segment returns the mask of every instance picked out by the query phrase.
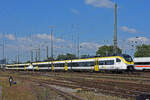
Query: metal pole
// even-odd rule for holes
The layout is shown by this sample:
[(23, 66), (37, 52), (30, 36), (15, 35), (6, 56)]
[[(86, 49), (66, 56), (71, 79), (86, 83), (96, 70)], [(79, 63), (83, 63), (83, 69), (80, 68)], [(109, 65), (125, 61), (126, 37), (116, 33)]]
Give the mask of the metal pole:
[(39, 45), (38, 54), (38, 61), (40, 61), (40, 50), (41, 52), (40, 47)]
[(50, 36), (51, 42), (51, 62), (52, 60), (51, 66), (53, 71), (55, 71), (53, 67), (54, 66), (53, 63), (53, 30), (54, 26), (49, 27), (51, 28), (51, 38)]
[(3, 59), (5, 59), (5, 50), (4, 39), (3, 42)]
[(73, 39), (74, 36), (73, 31), (74, 25), (72, 25), (72, 39), (71, 52), (71, 56), (70, 54), (71, 58), (70, 56), (71, 62), (71, 72), (72, 70), (72, 66), (73, 68), (72, 63), (72, 61), (73, 57), (72, 59), (73, 52), (73, 48), (74, 44), (73, 46), (74, 42), (74, 37)]
[[(32, 45), (33, 47), (32, 43), (31, 41), (31, 63), (33, 62), (33, 48)], [(31, 32), (30, 37), (30, 38), (32, 42), (32, 34)]]
[(17, 57), (17, 61), (19, 65), (20, 60), (19, 62), (19, 47), (18, 50), (17, 55), (18, 53)]
[(114, 13), (114, 51), (115, 55), (118, 53), (117, 48), (117, 4), (115, 4)]
[(46, 46), (46, 56), (48, 61), (48, 55), (49, 57), (48, 52), (48, 46)]
[(17, 54), (15, 57), (16, 61), (15, 62), (17, 65), (18, 60), (17, 59)]
[(37, 49), (35, 49), (36, 56), (35, 59), (37, 63), (38, 60), (38, 53)]
[(78, 40), (77, 38), (78, 42), (77, 40), (78, 44), (77, 48), (78, 50), (78, 58), (80, 58), (80, 41), (79, 32), (78, 34)]
[(53, 60), (53, 26), (51, 26), (51, 57)]
[(74, 41), (74, 37), (73, 39), (74, 35), (73, 32), (74, 34), (73, 30), (74, 26), (72, 23), (72, 41), (71, 50), (71, 54), (73, 54)]
[(33, 50), (31, 48), (31, 62), (33, 62)]

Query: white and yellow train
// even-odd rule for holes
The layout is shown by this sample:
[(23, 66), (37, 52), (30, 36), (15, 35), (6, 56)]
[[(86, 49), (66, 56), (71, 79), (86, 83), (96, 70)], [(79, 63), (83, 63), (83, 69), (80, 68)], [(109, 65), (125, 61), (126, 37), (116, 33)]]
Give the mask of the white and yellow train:
[(134, 69), (134, 63), (130, 55), (123, 54), (119, 56), (100, 57), (89, 58), (83, 59), (74, 59), (70, 60), (56, 61), (40, 62), (37, 62), (21, 64), (10, 64), (6, 65), (6, 69), (11, 70), (35, 70), (40, 71), (44, 70), (51, 71), (70, 71), (68, 70), (77, 71), (102, 71), (106, 70), (111, 71), (133, 71)]

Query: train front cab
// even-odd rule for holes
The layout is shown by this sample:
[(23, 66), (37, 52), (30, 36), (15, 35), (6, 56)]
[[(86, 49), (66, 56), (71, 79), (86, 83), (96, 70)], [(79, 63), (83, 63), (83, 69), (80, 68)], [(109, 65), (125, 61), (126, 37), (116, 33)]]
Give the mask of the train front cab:
[(133, 72), (135, 69), (134, 63), (132, 57), (128, 55), (124, 54), (120, 57), (125, 64), (126, 66), (126, 71), (129, 72)]

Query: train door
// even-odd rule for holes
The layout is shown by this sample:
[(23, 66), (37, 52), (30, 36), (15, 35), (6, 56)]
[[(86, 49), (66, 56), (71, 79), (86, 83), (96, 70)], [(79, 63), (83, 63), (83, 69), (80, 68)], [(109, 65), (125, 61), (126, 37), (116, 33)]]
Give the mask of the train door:
[(24, 66), (24, 70), (26, 70), (26, 66)]
[(37, 72), (39, 70), (39, 66), (37, 64), (37, 70), (36, 68)]
[(51, 67), (52, 71), (54, 71), (54, 63), (52, 61), (51, 65), (52, 69)]
[(116, 57), (115, 69), (120, 69), (121, 67), (121, 59), (117, 58)]
[(94, 67), (95, 71), (99, 71), (99, 66), (98, 59), (96, 59), (95, 62), (95, 66)]
[(65, 71), (68, 71), (68, 66), (66, 61), (65, 64)]

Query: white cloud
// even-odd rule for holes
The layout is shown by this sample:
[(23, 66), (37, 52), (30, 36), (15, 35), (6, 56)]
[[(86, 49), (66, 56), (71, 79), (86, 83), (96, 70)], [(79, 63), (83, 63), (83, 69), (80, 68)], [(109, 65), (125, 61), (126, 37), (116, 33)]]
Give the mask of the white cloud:
[(55, 40), (58, 42), (65, 42), (65, 40), (64, 39), (56, 38)]
[(128, 26), (122, 26), (121, 29), (122, 31), (130, 33), (139, 33), (136, 29), (127, 27)]
[[(35, 39), (36, 38), (44, 40), (51, 40), (51, 35), (50, 34), (42, 33), (44, 34), (39, 34), (35, 35)], [(56, 42), (65, 42), (65, 40), (60, 38), (53, 37), (53, 40)]]
[(85, 0), (85, 3), (89, 5), (91, 5), (95, 7), (108, 8), (113, 8), (114, 7), (114, 3), (110, 0)]
[(5, 37), (10, 40), (15, 40), (15, 36), (11, 34), (6, 34)]
[(134, 38), (129, 38), (128, 41), (131, 42), (138, 42), (145, 43), (149, 42), (149, 39), (145, 37), (132, 37)]
[(23, 37), (19, 37), (18, 40), (21, 41), (27, 41), (27, 38)]
[(21, 43), (23, 42), (28, 43), (34, 42), (30, 39), (32, 38), (24, 37), (19, 37), (17, 38), (18, 42), (22, 42)]
[(81, 13), (76, 9), (71, 9), (71, 12), (74, 14), (79, 15)]
[(40, 39), (49, 39), (50, 41), (51, 36), (45, 33), (41, 34), (38, 34), (34, 37), (36, 37)]
[(80, 44), (80, 47), (84, 49), (87, 49), (96, 50), (102, 45), (100, 45), (96, 43), (86, 42), (84, 42)]

